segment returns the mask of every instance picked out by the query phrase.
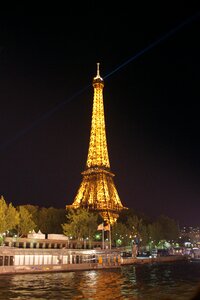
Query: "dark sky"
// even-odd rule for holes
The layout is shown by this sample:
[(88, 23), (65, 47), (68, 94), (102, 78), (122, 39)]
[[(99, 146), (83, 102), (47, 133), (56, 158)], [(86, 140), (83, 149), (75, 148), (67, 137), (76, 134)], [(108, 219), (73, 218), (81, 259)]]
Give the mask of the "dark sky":
[(0, 18), (0, 177), (0, 193), (6, 200), (14, 205), (27, 204), (64, 208), (66, 204), (71, 204), (82, 180), (81, 173), (85, 167), (89, 142), (93, 94), (92, 80), (96, 73), (96, 63), (100, 62), (101, 77), (105, 77), (104, 100), (108, 147), (111, 166), (111, 171), (115, 173), (115, 182), (122, 204), (152, 217), (164, 214), (178, 221), (182, 225), (200, 226), (200, 133), (199, 100), (200, 47), (199, 38), (200, 20), (194, 7), (177, 9), (162, 7), (155, 10), (132, 9), (128, 7), (115, 7), (109, 10), (93, 5), (83, 11), (67, 8), (64, 15), (35, 16), (6, 14)]

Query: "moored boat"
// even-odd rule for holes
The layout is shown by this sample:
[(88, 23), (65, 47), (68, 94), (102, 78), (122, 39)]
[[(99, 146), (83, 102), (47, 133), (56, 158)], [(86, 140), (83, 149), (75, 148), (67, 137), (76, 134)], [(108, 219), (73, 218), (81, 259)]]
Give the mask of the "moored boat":
[(99, 269), (106, 269), (119, 268), (126, 265), (135, 264), (173, 262), (186, 259), (184, 256), (173, 256), (142, 259), (144, 258), (130, 257), (122, 257), (120, 249), (105, 250), (97, 249), (65, 249), (67, 248), (59, 249), (37, 249), (19, 248), (4, 246), (6, 247), (0, 247), (0, 274), (26, 273), (57, 272)]
[(121, 259), (119, 251), (84, 249), (33, 249), (9, 247), (0, 247), (0, 274), (11, 273), (45, 272), (62, 271), (84, 270), (91, 269), (114, 268), (121, 266)]

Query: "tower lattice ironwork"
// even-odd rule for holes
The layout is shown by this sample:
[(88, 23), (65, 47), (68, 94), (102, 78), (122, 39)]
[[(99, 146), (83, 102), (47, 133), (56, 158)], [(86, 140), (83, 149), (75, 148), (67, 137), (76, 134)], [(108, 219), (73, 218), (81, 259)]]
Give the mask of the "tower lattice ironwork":
[(113, 224), (117, 219), (121, 210), (126, 209), (122, 204), (115, 186), (113, 179), (114, 175), (110, 170), (110, 165), (107, 145), (106, 134), (104, 111), (103, 96), (104, 80), (101, 78), (99, 68), (99, 63), (97, 63), (97, 75), (93, 79), (94, 94), (90, 138), (89, 147), (85, 171), (82, 173), (83, 177), (82, 181), (72, 205), (68, 205), (67, 207), (74, 208), (86, 208), (92, 211), (98, 211), (106, 223)]

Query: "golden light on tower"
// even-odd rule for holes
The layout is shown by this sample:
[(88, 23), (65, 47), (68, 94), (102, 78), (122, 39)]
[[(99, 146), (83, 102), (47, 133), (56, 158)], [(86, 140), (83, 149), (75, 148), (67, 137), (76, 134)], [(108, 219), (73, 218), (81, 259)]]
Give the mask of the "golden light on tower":
[(93, 79), (94, 94), (90, 138), (89, 147), (85, 171), (82, 173), (83, 177), (82, 181), (72, 205), (68, 205), (67, 207), (76, 209), (80, 207), (99, 212), (106, 223), (112, 224), (117, 220), (119, 213), (122, 209), (127, 209), (122, 204), (115, 186), (113, 179), (114, 175), (110, 170), (110, 165), (107, 146), (105, 122), (104, 112), (103, 95), (104, 82), (100, 75), (99, 64), (97, 62), (97, 75)]

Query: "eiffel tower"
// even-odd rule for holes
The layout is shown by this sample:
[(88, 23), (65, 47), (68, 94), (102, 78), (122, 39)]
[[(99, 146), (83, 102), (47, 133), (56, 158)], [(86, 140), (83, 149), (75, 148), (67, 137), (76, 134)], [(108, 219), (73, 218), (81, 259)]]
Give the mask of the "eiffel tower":
[(93, 106), (90, 139), (89, 147), (85, 171), (82, 172), (83, 177), (82, 181), (72, 205), (67, 205), (68, 208), (85, 208), (91, 211), (98, 211), (106, 223), (111, 225), (116, 222), (120, 211), (127, 208), (123, 206), (121, 202), (113, 180), (114, 175), (110, 170), (110, 165), (107, 146), (103, 99), (104, 80), (101, 78), (99, 68), (99, 63), (97, 63), (97, 75), (93, 79), (94, 94), (93, 101)]

